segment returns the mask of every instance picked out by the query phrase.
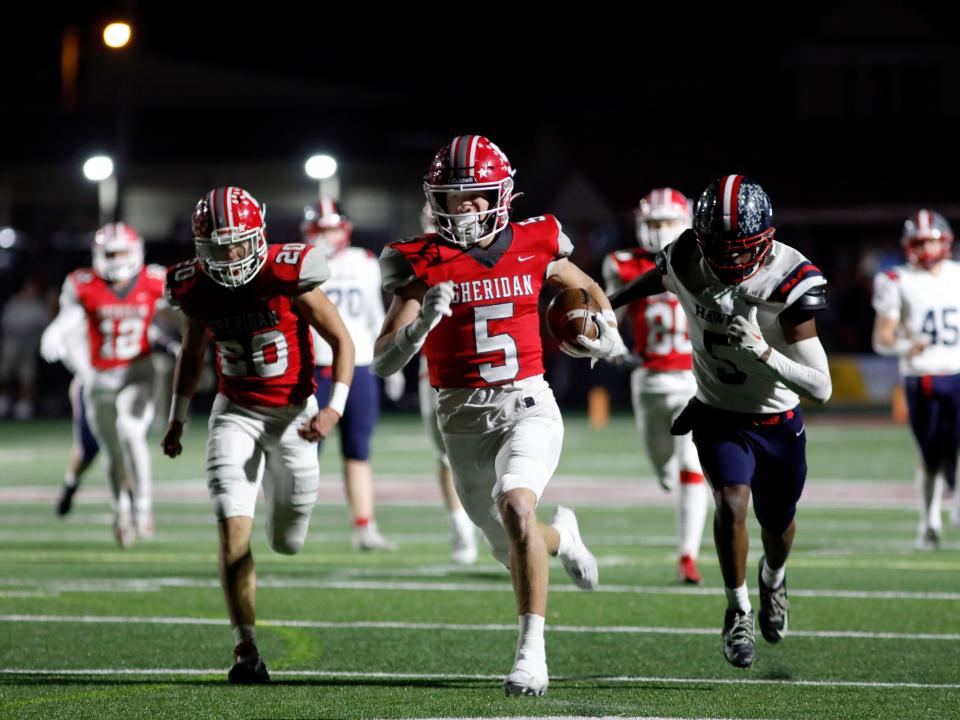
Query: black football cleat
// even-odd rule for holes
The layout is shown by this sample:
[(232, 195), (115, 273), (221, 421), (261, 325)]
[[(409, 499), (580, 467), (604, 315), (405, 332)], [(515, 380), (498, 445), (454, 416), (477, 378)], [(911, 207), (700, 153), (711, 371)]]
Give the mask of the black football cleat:
[(251, 642), (244, 642), (237, 646), (234, 651), (235, 661), (228, 674), (228, 681), (233, 684), (263, 684), (269, 682), (270, 678), (267, 668), (255, 645)]
[(79, 487), (78, 483), (71, 485), (63, 484), (61, 494), (56, 506), (56, 514), (60, 517), (66, 516), (71, 510), (73, 497)]
[(771, 589), (764, 583), (762, 570), (764, 561), (763, 556), (760, 561), (759, 582), (760, 607), (759, 624), (763, 638), (770, 643), (777, 643), (787, 635), (789, 602), (787, 598), (785, 578), (778, 588)]
[(737, 668), (750, 668), (755, 659), (755, 641), (754, 614), (752, 610), (746, 613), (738, 610), (728, 609), (725, 614), (724, 627), (722, 633), (724, 658)]

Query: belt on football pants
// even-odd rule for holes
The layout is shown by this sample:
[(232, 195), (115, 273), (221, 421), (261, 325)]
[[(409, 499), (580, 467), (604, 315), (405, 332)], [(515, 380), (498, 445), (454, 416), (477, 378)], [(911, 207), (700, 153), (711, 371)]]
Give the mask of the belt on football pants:
[(797, 414), (796, 409), (791, 409), (777, 413), (765, 414), (755, 414), (734, 412), (707, 405), (695, 399), (695, 401), (699, 406), (699, 411), (705, 414), (714, 415), (738, 426), (774, 426), (784, 424), (792, 420)]

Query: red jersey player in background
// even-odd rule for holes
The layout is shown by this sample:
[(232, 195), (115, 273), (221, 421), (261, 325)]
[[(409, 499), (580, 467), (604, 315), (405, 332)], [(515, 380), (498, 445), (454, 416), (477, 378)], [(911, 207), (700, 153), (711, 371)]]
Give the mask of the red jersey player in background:
[(513, 171), (505, 154), (487, 138), (473, 135), (456, 137), (435, 155), (424, 186), (438, 232), (387, 245), (381, 257), (384, 289), (394, 295), (375, 349), (374, 370), (383, 377), (399, 370), (424, 346), (432, 386), (438, 390), (437, 416), (459, 496), (470, 518), (480, 527), (492, 547), (495, 558), (511, 570), (520, 624), (515, 662), (503, 685), (509, 695), (542, 695), (549, 684), (543, 635), (548, 583), (548, 554), (559, 556), (572, 580), (581, 588), (593, 589), (598, 583), (597, 562), (581, 540), (574, 512), (559, 507), (550, 526), (536, 521), (536, 505), (558, 463), (563, 434), (562, 419), (551, 390), (543, 377), (538, 296), (545, 282), (560, 288), (585, 287), (605, 313), (595, 318), (600, 336), (574, 351), (603, 358), (626, 352), (616, 330), (616, 319), (600, 287), (567, 259), (573, 247), (554, 217), (547, 215), (513, 223), (508, 219), (513, 192)]
[[(93, 267), (75, 270), (65, 280), (61, 294), (59, 314), (45, 333), (45, 359), (55, 361), (68, 345), (60, 340), (71, 335), (81, 323), (86, 322), (89, 344), (89, 370), (83, 388), (87, 419), (104, 453), (114, 518), (115, 537), (122, 547), (130, 547), (137, 537), (152, 537), (154, 530), (151, 465), (146, 436), (154, 415), (153, 389), (154, 377), (148, 330), (158, 306), (163, 304), (165, 268), (153, 265), (145, 266), (143, 240), (134, 229), (123, 223), (110, 223), (97, 230), (93, 246)], [(128, 468), (130, 477), (133, 501), (123, 487)]]
[[(687, 332), (686, 318), (676, 296), (670, 292), (663, 293), (634, 301), (626, 309), (632, 320), (633, 350), (641, 364), (631, 374), (631, 395), (637, 424), (644, 437), (648, 456), (662, 488), (669, 493), (680, 485), (677, 516), (679, 544), (677, 579), (682, 582), (697, 584), (702, 580), (696, 564), (704, 528), (708, 501), (706, 486), (691, 432), (681, 436), (670, 435), (670, 426), (696, 392), (696, 384), (692, 371), (692, 348)], [(603, 272), (607, 295), (612, 294), (655, 266), (655, 256), (691, 225), (691, 209), (687, 197), (672, 188), (660, 188), (652, 191), (641, 200), (636, 216), (638, 247), (611, 253), (603, 261)]]
[[(255, 636), (255, 573), (250, 543), (256, 498), (262, 482), (266, 508), (266, 529), (269, 545), (277, 552), (293, 555), (302, 550), (320, 482), (316, 448), (309, 441), (327, 436), (342, 415), (354, 369), (354, 345), (335, 307), (318, 287), (330, 276), (323, 253), (300, 242), (268, 247), (265, 235), (265, 211), (249, 193), (238, 187), (220, 187), (204, 195), (197, 204), (192, 221), (197, 257), (167, 269), (167, 291), (171, 304), (182, 309), (185, 317), (183, 344), (174, 375), (174, 399), (162, 449), (170, 458), (179, 455), (188, 406), (199, 380), (208, 336), (216, 346), (219, 391), (210, 414), (206, 459), (209, 490), (219, 525), (221, 583), (234, 636), (234, 663), (227, 678), (234, 683), (263, 683), (270, 678), (257, 648)], [(317, 412), (311, 327), (331, 346), (333, 386), (328, 406)]]

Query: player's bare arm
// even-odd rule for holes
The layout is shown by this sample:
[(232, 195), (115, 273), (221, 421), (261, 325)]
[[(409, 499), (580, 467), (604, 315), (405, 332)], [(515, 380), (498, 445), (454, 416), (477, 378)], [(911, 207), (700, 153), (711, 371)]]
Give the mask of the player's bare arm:
[(873, 350), (878, 354), (890, 357), (915, 357), (924, 351), (929, 345), (929, 341), (925, 339), (916, 340), (897, 336), (900, 325), (899, 319), (878, 314), (875, 319), (872, 337)]
[(609, 300), (610, 305), (614, 308), (624, 307), (635, 300), (664, 292), (663, 276), (658, 269), (654, 268), (641, 275), (625, 285), (617, 291), (610, 295)]
[(184, 321), (183, 340), (176, 362), (174, 373), (173, 403), (168, 427), (162, 440), (162, 447), (165, 455), (175, 459), (182, 451), (181, 438), (189, 402), (195, 392), (201, 376), (207, 341), (205, 326), (188, 313), (183, 312)]
[[(333, 354), (332, 370), (335, 394), (340, 387), (349, 388), (354, 373), (355, 357), (354, 343), (335, 306), (318, 287), (297, 296), (293, 301), (296, 308), (330, 346)], [(336, 425), (342, 414), (342, 403), (338, 408), (333, 406), (339, 404), (332, 402), (322, 409), (299, 430), (301, 437), (311, 441), (326, 438)]]
[(561, 289), (576, 288), (582, 288), (586, 289), (596, 304), (603, 310), (613, 310), (609, 300), (599, 284), (566, 257), (552, 263), (549, 268), (548, 283)]

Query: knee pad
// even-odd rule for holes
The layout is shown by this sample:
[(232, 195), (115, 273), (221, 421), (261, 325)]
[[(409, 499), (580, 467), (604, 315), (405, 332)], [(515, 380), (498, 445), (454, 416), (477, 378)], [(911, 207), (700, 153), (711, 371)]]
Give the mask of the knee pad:
[(286, 555), (294, 555), (300, 552), (304, 546), (309, 525), (310, 513), (282, 512), (267, 517), (266, 532), (268, 543), (275, 552)]

